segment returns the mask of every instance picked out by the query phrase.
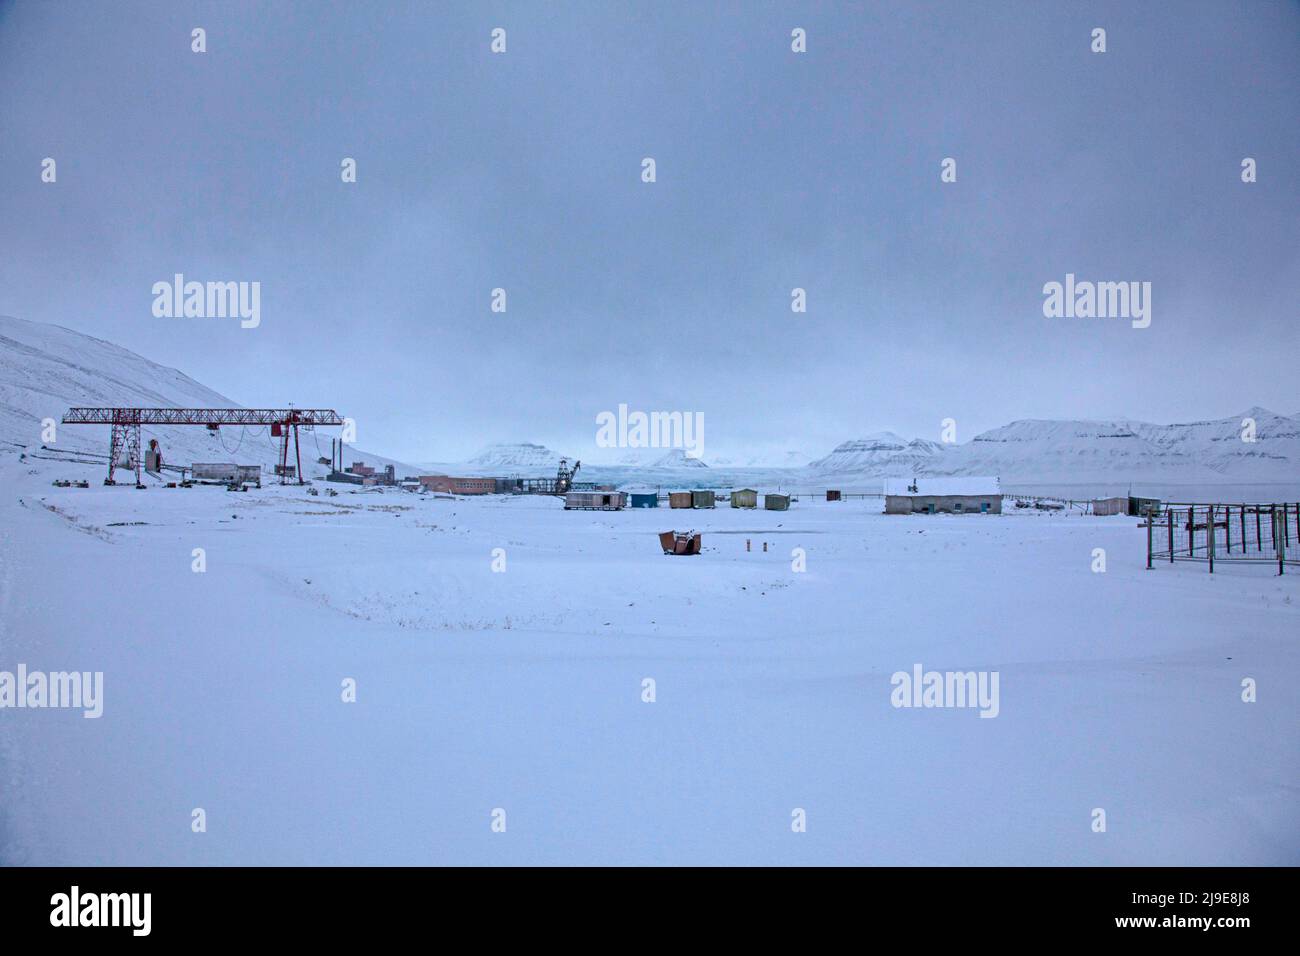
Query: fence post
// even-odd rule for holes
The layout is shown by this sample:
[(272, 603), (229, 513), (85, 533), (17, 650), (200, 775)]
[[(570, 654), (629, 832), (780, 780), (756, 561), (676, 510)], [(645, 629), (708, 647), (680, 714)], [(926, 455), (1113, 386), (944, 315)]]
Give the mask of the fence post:
[(1212, 575), (1214, 569), (1215, 545), (1216, 532), (1215, 531), (1215, 505), (1210, 505), (1207, 510), (1207, 552), (1209, 571)]
[[(1279, 576), (1284, 574), (1285, 556), (1285, 546), (1283, 538), (1277, 534), (1277, 517), (1275, 509), (1274, 512), (1274, 542), (1278, 559)], [(1285, 525), (1285, 516), (1282, 523)]]
[(1225, 503), (1225, 545), (1227, 553), (1231, 555), (1231, 506)]
[(1174, 562), (1174, 529), (1173, 525), (1174, 519), (1174, 513), (1173, 509), (1166, 510), (1168, 530), (1169, 556), (1170, 565)]
[(1147, 527), (1147, 569), (1150, 570), (1153, 566), (1152, 558), (1153, 540), (1153, 530), (1155, 514), (1148, 514)]

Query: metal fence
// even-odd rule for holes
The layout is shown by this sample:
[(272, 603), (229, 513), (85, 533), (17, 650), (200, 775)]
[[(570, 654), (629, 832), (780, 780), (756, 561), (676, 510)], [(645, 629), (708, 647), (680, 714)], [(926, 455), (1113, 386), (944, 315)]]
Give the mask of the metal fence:
[(1285, 567), (1300, 565), (1300, 503), (1278, 503), (1274, 504), (1203, 504), (1171, 505), (1147, 520), (1148, 551), (1147, 568), (1153, 568), (1156, 561), (1204, 561), (1212, 574), (1216, 562), (1250, 562), (1276, 564), (1279, 574), (1285, 573)]

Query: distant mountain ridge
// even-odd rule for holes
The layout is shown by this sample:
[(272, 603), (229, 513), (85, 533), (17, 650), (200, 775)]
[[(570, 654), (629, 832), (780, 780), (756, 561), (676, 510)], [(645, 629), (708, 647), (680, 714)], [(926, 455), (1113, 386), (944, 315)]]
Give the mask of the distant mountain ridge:
[[(1133, 420), (1020, 420), (983, 432), (964, 444), (948, 444), (883, 432), (844, 442), (807, 466), (781, 469), (793, 477), (808, 478), (998, 475), (1005, 482), (1106, 482), (1153, 479), (1187, 481), (1296, 481), (1300, 476), (1300, 416), (1285, 416), (1257, 406), (1225, 418), (1162, 425)], [(149, 407), (241, 407), (238, 403), (184, 375), (103, 340), (61, 327), (0, 316), (0, 451), (37, 453), (43, 443), (41, 422), (48, 417), (58, 422), (69, 405), (102, 405)], [(149, 426), (143, 438), (159, 437), (168, 462), (227, 461), (262, 464), (269, 471), (278, 453), (266, 429), (226, 427), (215, 433), (199, 427)], [(519, 442), (490, 445), (468, 462), (444, 467), (480, 474), (553, 474), (562, 455), (541, 444)], [(708, 462), (687, 458), (682, 451), (638, 450), (628, 463), (636, 471), (667, 473), (708, 468)], [(108, 426), (57, 426), (56, 449), (107, 453)], [(303, 434), (304, 472), (310, 476), (324, 475), (316, 456), (329, 453), (326, 434)], [(349, 448), (344, 457), (382, 467), (391, 460)], [(731, 457), (716, 463), (735, 469), (758, 467), (756, 459)], [(420, 471), (396, 461), (400, 475)], [(715, 470), (712, 481), (726, 477)]]
[[(868, 477), (901, 477), (909, 475), (993, 475), (1013, 480), (1104, 481), (1127, 477), (1211, 481), (1217, 479), (1294, 480), (1300, 473), (1300, 420), (1255, 407), (1235, 416), (1214, 420), (1164, 425), (1133, 421), (1020, 420), (983, 432), (964, 444), (946, 444), (919, 439), (907, 440), (888, 432), (840, 444), (829, 455), (810, 464), (807, 472), (820, 476), (849, 474)], [(1253, 437), (1243, 422), (1254, 422)]]

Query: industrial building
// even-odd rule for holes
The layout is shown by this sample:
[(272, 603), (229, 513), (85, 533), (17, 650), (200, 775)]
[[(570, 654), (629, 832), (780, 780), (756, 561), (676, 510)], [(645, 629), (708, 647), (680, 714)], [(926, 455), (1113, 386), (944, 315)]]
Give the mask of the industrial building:
[(391, 464), (385, 466), (383, 471), (379, 472), (372, 466), (367, 465), (361, 461), (356, 461), (338, 476), (331, 474), (327, 480), (331, 480), (358, 483), (365, 485), (377, 485), (392, 486), (397, 484), (395, 466)]
[(932, 478), (919, 478), (886, 480), (885, 489), (885, 514), (940, 513), (1001, 513), (1002, 503), (999, 479), (995, 477), (954, 477)]
[(757, 508), (757, 490), (745, 488), (733, 490), (730, 495), (730, 504), (732, 508)]
[(260, 488), (261, 482), (261, 465), (242, 465), (231, 463), (194, 463), (191, 467), (192, 479), (198, 482), (218, 482), (228, 484), (255, 484)]
[(330, 459), (320, 458), (319, 463), (330, 465), (330, 470), (325, 479), (330, 482), (356, 484), (368, 486), (380, 485), (387, 486), (397, 486), (398, 482), (394, 465), (390, 464), (384, 467), (382, 472), (362, 461), (355, 461), (345, 469), (342, 465), (342, 459), (344, 447), (341, 442), (332, 441)]
[(496, 486), (497, 479), (489, 477), (456, 477), (441, 475), (421, 475), (418, 480), (427, 491), (456, 494), (469, 495), (491, 494), (496, 492)]
[(347, 471), (340, 471), (332, 470), (326, 477), (326, 481), (338, 483), (345, 483), (361, 485), (365, 483), (366, 479), (359, 475), (355, 475)]

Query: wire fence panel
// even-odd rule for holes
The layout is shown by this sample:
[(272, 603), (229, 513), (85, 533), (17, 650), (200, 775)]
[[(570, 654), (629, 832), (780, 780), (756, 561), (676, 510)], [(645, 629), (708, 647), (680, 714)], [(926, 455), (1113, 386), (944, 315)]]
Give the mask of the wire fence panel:
[(1277, 503), (1273, 504), (1215, 504), (1171, 506), (1148, 518), (1148, 569), (1160, 561), (1199, 561), (1207, 563), (1212, 573), (1216, 562), (1250, 562), (1276, 564), (1279, 574), (1285, 573), (1285, 567), (1300, 565), (1300, 503)]

